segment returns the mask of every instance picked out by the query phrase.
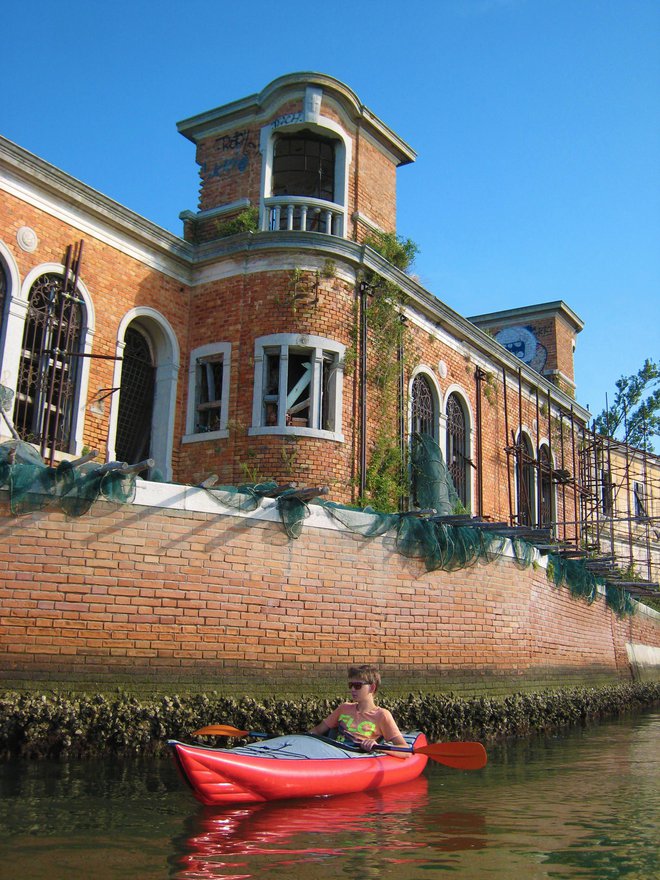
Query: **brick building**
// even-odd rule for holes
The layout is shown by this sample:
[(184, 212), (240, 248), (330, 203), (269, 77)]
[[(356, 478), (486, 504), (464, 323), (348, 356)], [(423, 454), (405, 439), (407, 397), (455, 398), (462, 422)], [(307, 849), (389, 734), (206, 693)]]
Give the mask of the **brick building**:
[[(0, 440), (15, 432), (55, 461), (97, 448), (105, 460), (140, 461), (150, 456), (165, 480), (196, 484), (212, 473), (228, 486), (267, 479), (330, 488), (330, 498), (347, 503), (369, 498), (369, 475), (378, 471), (384, 443), (404, 454), (414, 433), (430, 434), (444, 455), (463, 506), (474, 514), (524, 525), (576, 522), (577, 496), (569, 487), (576, 473), (576, 447), (589, 413), (574, 401), (573, 349), (582, 321), (561, 301), (467, 319), (456, 313), (378, 251), (396, 229), (396, 168), (415, 160), (415, 152), (343, 84), (326, 75), (305, 73), (280, 77), (257, 94), (180, 122), (178, 131), (196, 144), (201, 183), (198, 210), (182, 212), (183, 237), (174, 236), (8, 141), (0, 138), (0, 327), (2, 384), (13, 394), (0, 427)], [(415, 479), (402, 505), (416, 502)], [(379, 317), (374, 304), (385, 301), (390, 311)], [(396, 334), (385, 318), (404, 328)]]

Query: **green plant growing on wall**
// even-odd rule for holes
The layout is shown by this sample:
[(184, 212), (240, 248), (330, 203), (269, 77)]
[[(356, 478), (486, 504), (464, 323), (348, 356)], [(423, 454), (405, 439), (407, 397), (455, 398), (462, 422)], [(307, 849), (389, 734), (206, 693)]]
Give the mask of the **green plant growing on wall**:
[(250, 206), (229, 220), (223, 221), (218, 221), (216, 225), (216, 230), (218, 237), (226, 237), (237, 234), (248, 232), (256, 232), (258, 228), (259, 213), (257, 206)]
[(256, 462), (250, 460), (256, 458), (256, 451), (249, 449), (247, 452), (248, 461), (239, 462), (239, 470), (243, 477), (245, 483), (254, 484), (258, 484), (266, 482), (267, 478), (262, 474)]
[[(380, 413), (376, 434), (368, 454), (369, 458), (365, 478), (365, 495), (359, 499), (362, 505), (369, 504), (380, 511), (398, 510), (401, 498), (409, 493), (406, 455), (402, 449), (399, 434), (398, 403), (400, 374), (409, 375), (415, 365), (411, 352), (411, 335), (402, 316), (406, 296), (399, 286), (374, 272), (367, 272), (364, 279), (369, 291), (366, 306), (369, 351), (367, 365), (367, 381), (373, 410)], [(394, 266), (402, 271), (407, 271), (418, 252), (417, 246), (409, 239), (404, 239), (394, 233), (377, 233), (368, 237), (364, 242), (383, 256)], [(403, 362), (398, 359), (401, 351)]]
[(497, 400), (499, 388), (495, 376), (491, 373), (485, 373), (485, 375), (482, 387), (483, 396), (491, 406), (495, 406)]
[(293, 437), (283, 439), (281, 447), (280, 454), (283, 465), (287, 472), (292, 473), (297, 463), (298, 451), (297, 438)]
[(298, 308), (313, 307), (317, 306), (319, 291), (321, 274), (318, 270), (314, 272), (306, 272), (299, 267), (295, 267), (290, 274), (290, 283), (286, 298), (294, 314), (297, 312)]
[(417, 244), (408, 238), (404, 238), (393, 232), (374, 232), (366, 237), (364, 243), (376, 251), (395, 267), (404, 272), (408, 273), (419, 251)]
[(330, 259), (326, 259), (324, 263), (323, 268), (321, 273), (323, 277), (327, 279), (334, 278), (337, 272), (337, 267), (335, 262)]

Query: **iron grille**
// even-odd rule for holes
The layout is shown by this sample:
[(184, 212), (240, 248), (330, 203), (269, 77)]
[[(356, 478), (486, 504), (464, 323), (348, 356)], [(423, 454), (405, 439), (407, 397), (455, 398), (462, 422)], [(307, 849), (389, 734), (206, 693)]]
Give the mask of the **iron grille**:
[(50, 274), (38, 277), (30, 291), (18, 373), (16, 400), (13, 419), (16, 430), (22, 440), (62, 451), (69, 451), (80, 367), (80, 352), (84, 311), (84, 302), (74, 294), (65, 290), (63, 277)]
[(420, 374), (414, 378), (412, 386), (412, 433), (427, 434), (434, 438), (436, 437), (436, 416), (433, 395), (428, 380)]
[(119, 460), (130, 462), (141, 461), (148, 457), (151, 443), (151, 430), (155, 381), (155, 371), (149, 342), (139, 330), (129, 326), (126, 330), (120, 391), (115, 452)]
[(551, 469), (550, 453), (547, 446), (542, 446), (540, 450), (539, 459), (539, 490), (540, 494), (539, 509), (539, 525), (541, 528), (551, 526), (553, 521), (552, 488)]
[(516, 467), (517, 475), (518, 525), (533, 526), (535, 517), (533, 505), (535, 474), (535, 463), (533, 453), (526, 438), (520, 437)]
[(463, 505), (467, 508), (467, 467), (466, 444), (466, 422), (464, 410), (457, 396), (451, 393), (447, 401), (447, 465), (454, 483), (454, 487)]

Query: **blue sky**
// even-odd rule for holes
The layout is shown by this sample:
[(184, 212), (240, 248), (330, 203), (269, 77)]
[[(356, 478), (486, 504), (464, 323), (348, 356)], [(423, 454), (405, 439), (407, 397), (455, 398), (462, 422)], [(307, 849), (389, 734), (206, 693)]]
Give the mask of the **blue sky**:
[(660, 358), (660, 0), (456, 0), (302, 3), (137, 0), (34, 2), (4, 6), (0, 133), (172, 232), (181, 234), (180, 211), (197, 207), (197, 177), (193, 145), (176, 133), (176, 121), (258, 91), (282, 73), (316, 69), (348, 83), (362, 101), (419, 153), (417, 162), (400, 170), (398, 181), (398, 228), (421, 247), (414, 271), (429, 290), (465, 316), (562, 299), (586, 322), (576, 352), (577, 399), (598, 414), (619, 375), (636, 372), (646, 357)]

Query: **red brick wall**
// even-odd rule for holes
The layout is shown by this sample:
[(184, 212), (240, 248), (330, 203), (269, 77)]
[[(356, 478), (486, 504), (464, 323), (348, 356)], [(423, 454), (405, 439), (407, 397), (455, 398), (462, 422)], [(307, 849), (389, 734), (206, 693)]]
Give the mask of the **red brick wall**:
[[(624, 644), (629, 641), (660, 647), (660, 618), (643, 615), (618, 620), (599, 597), (592, 606), (549, 584), (542, 568), (521, 569), (507, 559), (452, 573), (427, 573), (421, 562), (397, 555), (390, 537), (369, 540), (322, 526), (322, 518), (309, 521), (298, 541), (289, 540), (279, 523), (138, 505), (114, 508), (99, 503), (85, 518), (67, 520), (57, 512), (42, 512), (15, 519), (6, 513), (4, 492), (0, 530), (0, 679), (6, 686), (39, 682), (77, 683), (92, 687), (128, 683), (162, 687), (213, 687), (226, 692), (285, 693), (337, 690), (348, 662), (374, 661), (383, 665), (391, 691), (414, 689), (505, 692), (520, 689), (625, 681), (632, 678)], [(191, 489), (188, 504), (202, 496)], [(168, 491), (151, 485), (151, 493)]]

